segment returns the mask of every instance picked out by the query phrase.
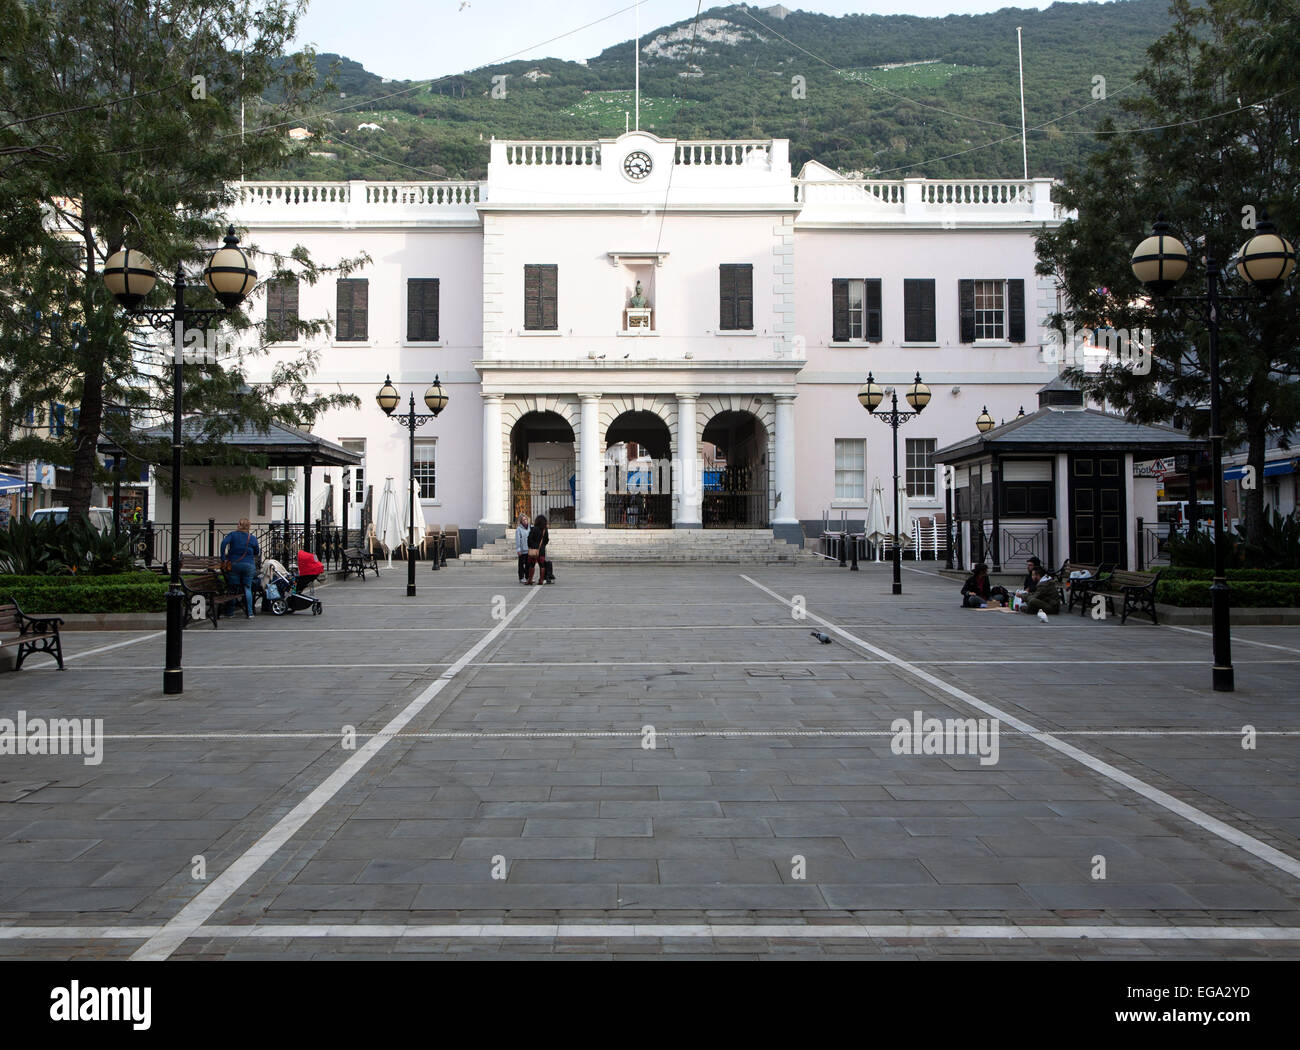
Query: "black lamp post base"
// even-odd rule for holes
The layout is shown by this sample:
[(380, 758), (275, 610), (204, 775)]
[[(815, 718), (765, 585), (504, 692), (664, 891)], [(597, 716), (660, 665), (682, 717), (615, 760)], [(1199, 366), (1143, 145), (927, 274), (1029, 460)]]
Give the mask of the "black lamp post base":
[(901, 582), (894, 582), (892, 585), (891, 591), (893, 595), (901, 595), (903, 592)]
[(178, 695), (183, 693), (183, 670), (180, 668), (169, 668), (164, 670), (163, 689), (165, 695)]
[(416, 596), (416, 588), (414, 584), (408, 584), (406, 591), (406, 596), (411, 597)]
[(1214, 666), (1212, 672), (1213, 690), (1220, 692), (1230, 692), (1235, 691), (1234, 676), (1234, 669), (1230, 666), (1226, 667)]

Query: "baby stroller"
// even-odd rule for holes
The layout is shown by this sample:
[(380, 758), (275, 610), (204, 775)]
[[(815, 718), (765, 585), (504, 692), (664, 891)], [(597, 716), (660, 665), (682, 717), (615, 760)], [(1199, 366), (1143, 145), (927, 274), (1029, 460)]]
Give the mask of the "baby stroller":
[(265, 607), (276, 616), (310, 609), (313, 615), (322, 615), (324, 605), (314, 594), (314, 583), (323, 570), (321, 562), (304, 550), (298, 553), (298, 572), (291, 576), (287, 572), (279, 571), (284, 567), (277, 564), (273, 568), (263, 601)]

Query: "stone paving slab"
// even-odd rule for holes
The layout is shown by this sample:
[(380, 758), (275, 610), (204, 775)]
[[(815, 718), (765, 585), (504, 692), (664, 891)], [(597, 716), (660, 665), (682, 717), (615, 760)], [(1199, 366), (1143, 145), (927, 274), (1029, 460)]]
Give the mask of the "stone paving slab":
[[(894, 718), (980, 716), (934, 681), (964, 690), (1292, 856), (1300, 856), (1300, 738), (1260, 735), (1253, 751), (1242, 750), (1240, 729), (1300, 730), (1294, 715), (1300, 627), (1235, 628), (1238, 692), (1211, 693), (1207, 633), (1062, 616), (1050, 622), (957, 609), (951, 582), (908, 570), (903, 597), (889, 596), (887, 566), (852, 574), (827, 567), (568, 568), (561, 585), (532, 592), (514, 585), (509, 566), (470, 569), (419, 584), (419, 597), (407, 600), (399, 574), (325, 587), (326, 616), (224, 621), (220, 629), (185, 633), (186, 694), (173, 701), (160, 696), (162, 638), (150, 632), (69, 636), (67, 672), (34, 667), (7, 678), (0, 714), (104, 718), (104, 762), (91, 767), (75, 756), (0, 755), (0, 925), (164, 923), (203, 887), (189, 869), (203, 855), (211, 881), (349, 758), (339, 739), (349, 725), (364, 743), (494, 628), (493, 598), (529, 603), (275, 855), (220, 905), (210, 922), (419, 921), (592, 917), (611, 922), (641, 912), (683, 922), (769, 921), (773, 916), (909, 923), (1058, 921), (1073, 910), (1095, 923), (1300, 925), (1298, 879), (1005, 725), (996, 765), (965, 755), (894, 755), (888, 733)], [(846, 955), (854, 957), (1298, 957), (1300, 942), (1131, 941), (1102, 945), (993, 939), (956, 944), (651, 938), (639, 944), (498, 941), (214, 938), (197, 935), (173, 957), (231, 958), (545, 954)], [(750, 579), (787, 598), (802, 594), (809, 610), (933, 677), (932, 682), (840, 637), (826, 647)], [(0, 940), (6, 958), (124, 957), (141, 942), (40, 942)], [(1092, 878), (1095, 856), (1106, 857), (1107, 879)], [(642, 746), (645, 724), (659, 733), (653, 751)], [(493, 858), (505, 859), (506, 878), (492, 879)], [(1095, 735), (1131, 729), (1162, 735)]]

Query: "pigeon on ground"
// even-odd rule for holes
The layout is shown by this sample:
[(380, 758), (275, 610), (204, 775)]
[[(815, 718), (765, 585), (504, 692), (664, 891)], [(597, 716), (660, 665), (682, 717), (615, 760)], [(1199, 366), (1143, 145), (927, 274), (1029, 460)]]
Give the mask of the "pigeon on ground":
[(1043, 623), (1047, 623), (1049, 622), (1047, 613), (1043, 610), (1039, 610), (1037, 614), (1038, 619)]
[(809, 633), (816, 638), (823, 644), (831, 644), (831, 638), (825, 634), (814, 630)]

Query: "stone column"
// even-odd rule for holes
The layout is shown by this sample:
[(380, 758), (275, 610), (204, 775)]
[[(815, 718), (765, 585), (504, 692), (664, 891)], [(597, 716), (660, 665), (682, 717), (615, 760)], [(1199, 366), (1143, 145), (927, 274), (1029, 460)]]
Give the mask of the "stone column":
[(691, 529), (702, 529), (702, 496), (696, 414), (698, 393), (677, 393), (677, 459), (680, 466), (673, 478), (677, 496), (674, 508), (674, 528)]
[(800, 545), (803, 541), (803, 531), (796, 514), (795, 471), (794, 394), (775, 394), (776, 409), (775, 428), (775, 474), (776, 500), (771, 527), (776, 538)]
[(577, 526), (581, 528), (605, 528), (604, 490), (604, 473), (602, 463), (599, 414), (601, 393), (580, 393), (580, 408), (578, 510)]
[(507, 529), (506, 514), (506, 497), (503, 472), (502, 396), (498, 394), (483, 394), (483, 440), (482, 445), (483, 515), (479, 525), (479, 544), (485, 544), (505, 534)]

